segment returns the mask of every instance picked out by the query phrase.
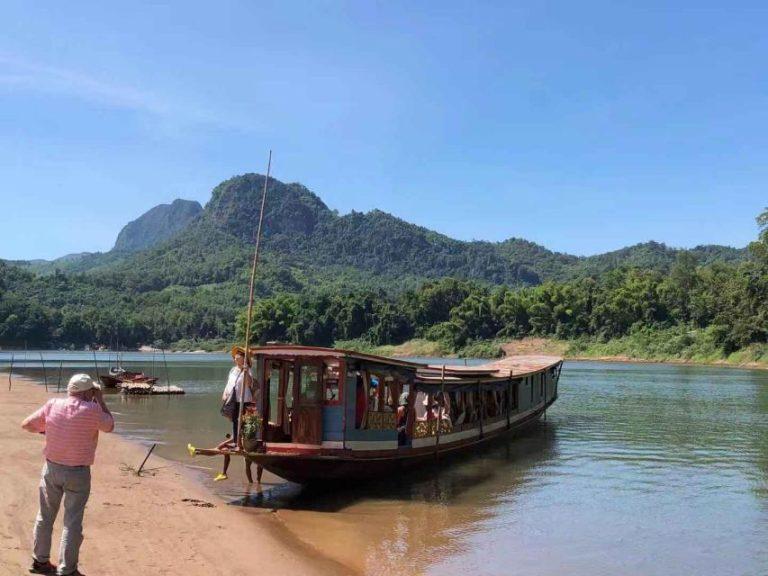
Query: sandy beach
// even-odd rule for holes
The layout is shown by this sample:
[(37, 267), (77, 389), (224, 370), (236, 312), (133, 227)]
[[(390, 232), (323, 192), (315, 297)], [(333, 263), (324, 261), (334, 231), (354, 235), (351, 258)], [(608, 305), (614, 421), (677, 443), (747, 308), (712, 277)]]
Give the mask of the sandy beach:
[[(93, 473), (92, 490), (86, 511), (80, 569), (87, 575), (139, 575), (284, 574), (301, 575), (346, 574), (348, 570), (291, 537), (279, 520), (268, 510), (240, 509), (217, 499), (196, 483), (179, 464), (151, 456), (145, 467), (151, 471), (138, 477), (135, 473), (146, 453), (142, 448), (114, 434), (101, 434)], [(3, 374), (0, 390), (0, 462), (3, 472), (0, 478), (0, 576), (26, 574), (30, 560), (31, 533), (37, 509), (37, 488), (43, 460), (43, 437), (25, 432), (20, 427), (20, 421), (55, 393), (47, 394), (43, 388), (14, 375), (12, 390), (8, 390), (7, 374)], [(61, 522), (59, 516), (54, 534), (53, 562), (57, 561)]]

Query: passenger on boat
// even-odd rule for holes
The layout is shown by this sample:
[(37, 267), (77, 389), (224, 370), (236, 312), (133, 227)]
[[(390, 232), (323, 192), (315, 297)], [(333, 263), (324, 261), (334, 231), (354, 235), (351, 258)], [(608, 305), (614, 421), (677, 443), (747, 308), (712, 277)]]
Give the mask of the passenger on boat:
[(377, 376), (371, 374), (370, 378), (369, 397), (369, 401), (368, 410), (371, 412), (379, 412), (379, 380)]
[[(227, 435), (226, 439), (216, 447), (221, 450), (236, 448), (238, 444), (240, 405), (240, 397), (244, 402), (244, 410), (253, 405), (253, 378), (250, 366), (250, 361), (246, 362), (244, 350), (239, 347), (235, 347), (231, 350), (234, 364), (229, 373), (227, 383), (222, 394), (223, 407), (222, 412), (232, 413), (232, 436)], [(228, 478), (227, 473), (231, 459), (229, 454), (225, 454), (222, 472), (215, 477), (213, 481), (220, 481)], [(257, 478), (261, 479), (261, 466), (257, 470)], [(243, 392), (243, 384), (245, 380), (245, 389)], [(250, 481), (250, 474), (248, 469), (247, 472)]]
[(451, 408), (449, 396), (440, 392), (435, 395), (432, 408), (433, 408), (434, 419), (441, 419), (450, 423), (451, 421)]

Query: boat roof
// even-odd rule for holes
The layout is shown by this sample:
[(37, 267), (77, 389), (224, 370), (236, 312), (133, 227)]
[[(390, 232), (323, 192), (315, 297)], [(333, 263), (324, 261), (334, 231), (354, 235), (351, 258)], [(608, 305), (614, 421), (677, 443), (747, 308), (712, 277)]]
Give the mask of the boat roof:
[(511, 356), (480, 365), (466, 366), (427, 364), (342, 349), (285, 344), (277, 344), (250, 348), (250, 354), (279, 357), (292, 356), (335, 358), (349, 358), (412, 369), (416, 371), (418, 379), (427, 382), (440, 382), (444, 372), (446, 382), (457, 382), (469, 379), (499, 379), (536, 373), (550, 368), (562, 362), (562, 357), (539, 355)]
[(250, 348), (250, 355), (256, 354), (279, 357), (292, 356), (335, 358), (353, 358), (366, 361), (388, 364), (415, 369), (426, 367), (426, 364), (418, 363), (399, 359), (368, 354), (342, 349), (298, 345), (286, 344), (281, 344), (277, 345), (268, 345)]
[(562, 357), (539, 355), (522, 355), (518, 356), (509, 356), (495, 361), (473, 366), (438, 365), (432, 364), (418, 371), (419, 379), (428, 382), (441, 382), (444, 370), (446, 382), (464, 380), (473, 378), (482, 379), (505, 379), (511, 376), (525, 376), (551, 368), (563, 361)]

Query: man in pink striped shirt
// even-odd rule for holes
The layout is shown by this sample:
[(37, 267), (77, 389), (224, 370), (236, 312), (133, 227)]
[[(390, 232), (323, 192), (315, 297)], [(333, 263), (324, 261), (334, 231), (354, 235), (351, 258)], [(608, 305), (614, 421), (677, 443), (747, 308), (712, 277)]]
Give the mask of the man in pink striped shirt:
[[(80, 575), (77, 567), (80, 546), (82, 542), (82, 524), (85, 507), (90, 493), (90, 467), (94, 461), (99, 432), (111, 432), (114, 428), (114, 420), (103, 399), (100, 387), (88, 374), (76, 374), (69, 380), (66, 398), (52, 399), (24, 420), (21, 426), (28, 431), (46, 434), (44, 451), (46, 462), (43, 467), (39, 491), (40, 509), (35, 522), (33, 560), (30, 572), (41, 574)], [(50, 561), (51, 537), (54, 523), (63, 497), (64, 503), (64, 525), (60, 547), (58, 571)]]

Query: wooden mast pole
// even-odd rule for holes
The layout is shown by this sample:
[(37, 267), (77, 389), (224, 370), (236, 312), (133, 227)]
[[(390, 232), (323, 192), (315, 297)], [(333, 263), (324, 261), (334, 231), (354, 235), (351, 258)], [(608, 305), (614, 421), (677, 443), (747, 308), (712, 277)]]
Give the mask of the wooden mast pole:
[(98, 363), (95, 348), (93, 351), (92, 349), (93, 355), (94, 363), (96, 374), (96, 380), (99, 381), (100, 377)]
[[(245, 361), (241, 372), (242, 378), (242, 384), (238, 412), (238, 439), (237, 437), (238, 448), (242, 448), (243, 444), (242, 437), (242, 417), (244, 408), (245, 388), (245, 370), (249, 368), (250, 359), (249, 348), (250, 344), (252, 312), (254, 301), (255, 276), (259, 259), (260, 244), (268, 184), (271, 168), (272, 151), (270, 149), (269, 154), (267, 172), (264, 182), (260, 212), (256, 235), (256, 241), (251, 271), (249, 286), (249, 298), (247, 311), (245, 337), (244, 349), (245, 355)], [(262, 416), (261, 431), (261, 438), (263, 439), (265, 435), (265, 421)]]

